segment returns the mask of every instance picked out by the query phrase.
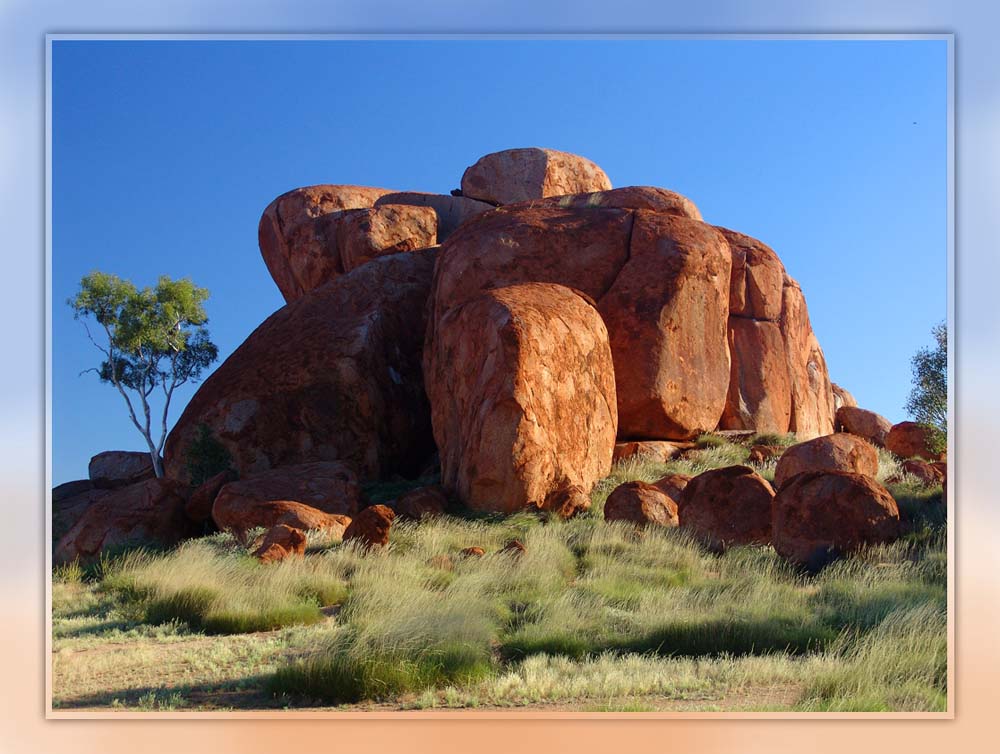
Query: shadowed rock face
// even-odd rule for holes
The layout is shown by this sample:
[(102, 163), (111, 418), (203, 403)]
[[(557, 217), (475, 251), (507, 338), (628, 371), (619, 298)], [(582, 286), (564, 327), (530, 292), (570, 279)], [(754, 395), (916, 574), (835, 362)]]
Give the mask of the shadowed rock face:
[(184, 513), (184, 487), (169, 480), (156, 478), (108, 491), (91, 501), (82, 514), (55, 546), (53, 561), (57, 565), (79, 559), (81, 563), (89, 563), (98, 558), (102, 551), (127, 546), (150, 544), (169, 546), (194, 533)]
[(494, 289), (450, 309), (440, 318), (425, 352), (425, 380), (432, 407), (434, 433), (441, 458), (442, 484), (473, 509), (512, 512), (528, 507), (564, 509), (567, 501), (559, 494), (575, 486), (586, 493), (610, 468), (617, 427), (614, 379), (606, 328), (596, 310), (580, 296), (561, 285), (529, 284)]
[(821, 471), (839, 471), (856, 473), (874, 478), (878, 472), (878, 456), (874, 447), (864, 439), (848, 433), (838, 433), (816, 438), (790, 447), (782, 455), (777, 464), (774, 476), (775, 486), (780, 488), (796, 475), (804, 472)]
[(131, 451), (104, 451), (91, 458), (88, 468), (88, 476), (95, 487), (103, 489), (113, 489), (134, 484), (149, 479), (155, 478), (155, 473), (149, 452)]
[(889, 542), (899, 536), (899, 513), (896, 503), (888, 491), (872, 478), (863, 475), (836, 471), (817, 471), (800, 474), (779, 490), (774, 500), (772, 522), (772, 543), (780, 555), (808, 568), (815, 570), (842, 554), (852, 551), (863, 545)]
[(486, 155), (465, 171), (461, 183), (463, 196), (495, 204), (506, 204), (547, 197), (611, 190), (611, 183), (604, 171), (591, 161), (577, 155), (550, 149), (534, 148), (506, 150)]
[(198, 389), (168, 437), (165, 450), (166, 476), (187, 482), (186, 454), (202, 423), (208, 425), (213, 437), (230, 452), (233, 467), (241, 476), (276, 467), (314, 461), (342, 460), (351, 464), (364, 479), (390, 473), (417, 474), (434, 449), (427, 398), (423, 386), (421, 366), (425, 309), (434, 263), (434, 252), (418, 251), (378, 258), (289, 304), (268, 318)]

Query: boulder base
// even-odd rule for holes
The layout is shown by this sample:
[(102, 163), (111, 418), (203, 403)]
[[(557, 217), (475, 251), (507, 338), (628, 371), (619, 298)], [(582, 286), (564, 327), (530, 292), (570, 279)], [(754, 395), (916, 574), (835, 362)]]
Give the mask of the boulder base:
[(620, 485), (609, 495), (604, 508), (605, 521), (622, 521), (642, 525), (653, 525), (673, 527), (678, 525), (678, 506), (676, 500), (658, 487), (641, 481), (632, 481)]

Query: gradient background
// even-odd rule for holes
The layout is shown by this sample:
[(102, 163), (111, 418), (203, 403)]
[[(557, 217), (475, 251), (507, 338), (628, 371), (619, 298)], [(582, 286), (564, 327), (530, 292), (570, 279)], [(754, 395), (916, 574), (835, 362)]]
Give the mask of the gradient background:
[[(134, 2), (9, 2), (0, 8), (0, 184), (6, 290), (2, 300), (8, 358), (0, 377), (2, 498), (7, 514), (0, 538), (0, 603), (4, 606), (0, 643), (4, 650), (0, 752), (256, 751), (361, 748), (365, 751), (658, 750), (710, 752), (977, 751), (996, 751), (994, 691), (1000, 674), (1000, 558), (995, 534), (1000, 518), (993, 474), (998, 407), (995, 385), (1000, 384), (995, 287), (1000, 265), (995, 246), (1000, 224), (1000, 66), (997, 59), (1000, 10), (996, 3), (847, 0), (823, 5), (795, 0), (760, 2), (643, 3), (531, 2), (482, 4), (444, 1), (422, 9), (405, 2), (178, 2), (156, 9)], [(923, 721), (559, 720), (227, 721), (44, 721), (44, 494), (44, 417), (44, 32), (94, 32), (717, 32), (955, 32), (956, 40), (957, 107), (955, 420), (953, 426), (952, 477), (956, 482), (957, 611), (955, 721)]]
[[(508, 147), (546, 146), (581, 154), (603, 167), (615, 186), (654, 185), (678, 191), (696, 202), (707, 221), (741, 231), (771, 244), (802, 289), (833, 380), (851, 391), (861, 405), (899, 423), (911, 383), (910, 359), (946, 314), (948, 41), (942, 38), (894, 40), (763, 39), (130, 41), (52, 40), (52, 485), (86, 477), (89, 458), (106, 449), (146, 450), (116, 391), (89, 372), (100, 356), (65, 302), (76, 294), (82, 276), (97, 268), (149, 286), (159, 275), (188, 276), (212, 292), (206, 306), (222, 363), (256, 326), (284, 303), (257, 249), (257, 222), (262, 210), (276, 196), (300, 184), (343, 183), (448, 193), (477, 156)], [(198, 385), (188, 384), (175, 394), (169, 419), (175, 422)]]

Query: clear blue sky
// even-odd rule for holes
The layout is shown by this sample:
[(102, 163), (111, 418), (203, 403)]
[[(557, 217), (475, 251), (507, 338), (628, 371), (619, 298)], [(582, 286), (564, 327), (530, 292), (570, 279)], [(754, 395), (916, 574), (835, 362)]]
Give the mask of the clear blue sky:
[[(264, 318), (284, 303), (258, 253), (256, 231), (260, 212), (275, 196), (294, 187), (320, 183), (348, 183), (447, 193), (458, 186), (464, 168), (489, 151), (520, 146), (545, 146), (582, 154), (603, 167), (615, 185), (658, 185), (681, 192), (696, 201), (707, 221), (754, 235), (772, 246), (802, 287), (834, 380), (853, 392), (861, 404), (900, 422), (910, 383), (909, 359), (946, 315), (947, 89), (945, 41), (481, 41), (470, 41), (53, 42), (53, 167), (52, 270), (53, 484), (86, 476), (89, 457), (104, 449), (145, 449), (115, 390), (81, 371), (96, 364), (99, 356), (66, 304), (84, 274), (97, 268), (148, 285), (159, 275), (189, 276), (213, 292), (208, 304), (211, 331), (225, 359)], [(171, 413), (174, 420), (193, 391), (186, 390)]]

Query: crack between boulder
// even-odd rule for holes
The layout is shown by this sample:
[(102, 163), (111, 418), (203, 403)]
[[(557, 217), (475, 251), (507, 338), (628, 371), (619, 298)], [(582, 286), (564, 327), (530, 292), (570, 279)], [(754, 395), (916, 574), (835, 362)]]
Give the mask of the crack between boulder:
[(594, 298), (599, 308), (603, 300), (614, 286), (618, 278), (631, 259), (631, 247), (636, 219), (636, 210), (630, 208), (629, 213), (629, 222), (625, 247), (625, 258), (621, 265), (617, 271), (614, 278), (605, 290), (600, 295)]

